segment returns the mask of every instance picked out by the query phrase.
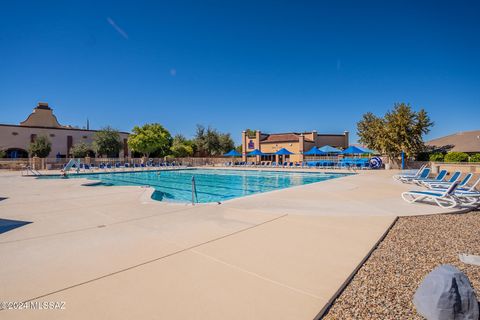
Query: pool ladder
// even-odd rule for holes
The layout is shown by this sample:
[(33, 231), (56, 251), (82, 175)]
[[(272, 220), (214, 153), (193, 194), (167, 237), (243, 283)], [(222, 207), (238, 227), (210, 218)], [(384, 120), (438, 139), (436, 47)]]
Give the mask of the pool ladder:
[[(24, 174), (28, 176), (29, 174), (30, 173), (35, 176), (40, 176), (42, 175), (39, 171), (34, 169), (30, 166), (26, 166), (25, 168), (25, 172), (27, 172)], [(23, 169), (22, 171), (22, 176), (23, 174)]]
[(193, 175), (192, 177), (192, 195), (191, 202), (192, 200), (192, 205), (195, 205), (195, 199), (198, 204), (198, 197), (196, 187), (195, 177)]

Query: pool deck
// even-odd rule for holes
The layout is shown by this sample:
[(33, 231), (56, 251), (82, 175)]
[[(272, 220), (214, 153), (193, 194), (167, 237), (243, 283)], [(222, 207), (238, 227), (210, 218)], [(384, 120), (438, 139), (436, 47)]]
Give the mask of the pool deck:
[(19, 172), (0, 171), (0, 197), (8, 198), (0, 201), (0, 218), (33, 222), (0, 235), (0, 301), (65, 301), (65, 310), (1, 310), (0, 318), (11, 319), (252, 319), (313, 319), (325, 306), (392, 224), (397, 216), (454, 212), (423, 204), (406, 204), (399, 194), (414, 187), (396, 182), (391, 178), (395, 171), (363, 171), (356, 175), (227, 201), (223, 204), (189, 205), (158, 202), (150, 199), (152, 189), (139, 187), (86, 187), (84, 179), (56, 180), (40, 180), (29, 177), (21, 177)]

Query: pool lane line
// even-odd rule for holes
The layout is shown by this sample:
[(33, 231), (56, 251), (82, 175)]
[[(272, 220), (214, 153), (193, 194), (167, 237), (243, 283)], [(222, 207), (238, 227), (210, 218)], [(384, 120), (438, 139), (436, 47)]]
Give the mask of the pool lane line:
[[(138, 268), (142, 266), (156, 262), (170, 257), (202, 246), (210, 243), (230, 237), (239, 234), (275, 221), (284, 218), (288, 216), (288, 214), (283, 214), (283, 215), (273, 218), (252, 226), (209, 240), (203, 242), (183, 249), (178, 250), (168, 254), (152, 259), (143, 262), (117, 271), (113, 272), (82, 282), (60, 289), (23, 301), (21, 303), (26, 303), (43, 298), (58, 293), (84, 285), (128, 271), (134, 269)], [(0, 309), (0, 312), (5, 310), (7, 309)]]

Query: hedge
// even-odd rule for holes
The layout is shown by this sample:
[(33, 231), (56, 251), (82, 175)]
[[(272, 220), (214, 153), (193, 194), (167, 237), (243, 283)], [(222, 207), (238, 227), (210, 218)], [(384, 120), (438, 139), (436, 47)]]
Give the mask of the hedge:
[(469, 160), (469, 162), (479, 162), (480, 164), (480, 153), (478, 153), (473, 155), (472, 155)]
[(446, 162), (467, 162), (469, 158), (468, 154), (461, 152), (450, 152), (445, 155), (444, 160)]
[(430, 161), (435, 162), (440, 162), (444, 161), (444, 154), (440, 153), (432, 153), (431, 155), (430, 153), (429, 159)]

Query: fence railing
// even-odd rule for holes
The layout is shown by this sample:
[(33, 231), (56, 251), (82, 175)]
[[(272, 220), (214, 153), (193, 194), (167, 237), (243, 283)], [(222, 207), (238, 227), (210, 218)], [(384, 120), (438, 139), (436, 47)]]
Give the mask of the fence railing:
[[(151, 161), (155, 163), (174, 162), (188, 167), (217, 166), (229, 162), (241, 161), (241, 158), (209, 157), (164, 158), (89, 158), (80, 158), (82, 163), (91, 164), (98, 166), (102, 163), (106, 165), (109, 164), (113, 166), (117, 163), (123, 164), (128, 163), (132, 165), (144, 163), (147, 161)], [(24, 170), (27, 166), (39, 170), (49, 170), (62, 169), (67, 162), (71, 159), (69, 158), (19, 158), (15, 159), (5, 158), (0, 158), (0, 169), (17, 170)], [(480, 172), (480, 164), (476, 163), (442, 163), (433, 163), (436, 165), (453, 167), (455, 166), (462, 167), (462, 171), (467, 170), (470, 172)], [(406, 169), (413, 169), (418, 168), (426, 162), (418, 161), (410, 161), (406, 162)], [(304, 161), (319, 160), (329, 160), (338, 159), (334, 157), (318, 156), (320, 157), (305, 157)], [(381, 157), (384, 163), (388, 161), (385, 157)], [(400, 162), (396, 165), (391, 168), (399, 168)]]
[[(92, 158), (86, 157), (88, 158), (80, 158), (81, 163), (92, 164), (98, 167), (102, 163), (106, 165), (109, 164), (113, 166), (117, 163), (123, 164), (128, 163), (133, 166), (137, 163), (139, 165), (148, 161), (155, 163), (175, 163), (190, 167), (197, 166), (212, 166), (221, 164), (227, 161), (224, 157), (210, 158), (205, 157), (201, 158), (192, 157), (182, 158)], [(0, 169), (15, 170), (24, 170), (28, 167), (38, 170), (49, 170), (62, 169), (71, 158), (17, 158), (13, 159), (9, 158), (0, 158)]]

